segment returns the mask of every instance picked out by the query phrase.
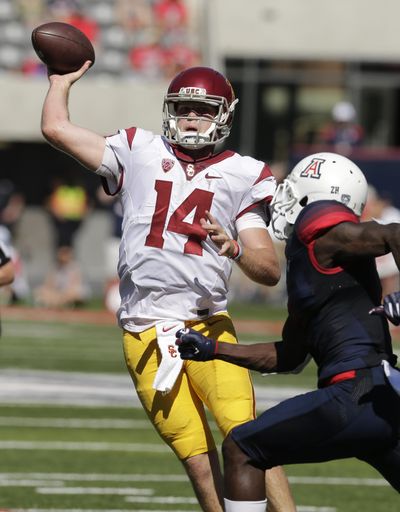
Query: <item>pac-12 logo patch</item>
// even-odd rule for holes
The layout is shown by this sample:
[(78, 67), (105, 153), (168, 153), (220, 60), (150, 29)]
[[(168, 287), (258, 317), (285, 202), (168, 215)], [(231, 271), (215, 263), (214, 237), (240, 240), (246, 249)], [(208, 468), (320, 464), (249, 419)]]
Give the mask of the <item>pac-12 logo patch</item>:
[(301, 172), (300, 176), (303, 177), (308, 177), (316, 179), (320, 179), (321, 175), (320, 171), (321, 165), (326, 161), (323, 159), (317, 158), (313, 158), (312, 160), (305, 169)]
[(175, 163), (175, 161), (171, 159), (167, 158), (163, 158), (161, 164), (163, 171), (166, 172), (170, 171), (173, 167)]

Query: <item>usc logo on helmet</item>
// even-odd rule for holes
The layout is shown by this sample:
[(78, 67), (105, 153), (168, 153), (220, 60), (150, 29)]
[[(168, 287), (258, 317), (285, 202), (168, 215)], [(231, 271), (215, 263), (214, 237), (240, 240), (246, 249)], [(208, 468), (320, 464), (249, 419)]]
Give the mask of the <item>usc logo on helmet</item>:
[(179, 95), (190, 96), (190, 97), (195, 96), (200, 96), (204, 97), (208, 94), (207, 93), (206, 89), (198, 87), (181, 87), (179, 91)]

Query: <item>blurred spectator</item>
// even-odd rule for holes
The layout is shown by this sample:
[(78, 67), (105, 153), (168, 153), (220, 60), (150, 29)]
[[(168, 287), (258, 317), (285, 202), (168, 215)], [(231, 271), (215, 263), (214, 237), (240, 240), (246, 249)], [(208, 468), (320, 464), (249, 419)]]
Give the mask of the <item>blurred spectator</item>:
[(332, 110), (332, 121), (321, 130), (318, 142), (327, 146), (331, 146), (331, 150), (343, 154), (349, 154), (353, 148), (362, 145), (364, 137), (364, 130), (356, 121), (356, 111), (354, 107), (350, 102), (344, 101), (335, 104)]
[(69, 246), (62, 246), (57, 249), (55, 267), (49, 271), (44, 280), (43, 284), (36, 288), (34, 292), (34, 301), (36, 305), (52, 308), (61, 308), (76, 307), (84, 305), (89, 296), (89, 291), (88, 287), (84, 281), (80, 267), (74, 258), (73, 249)]
[(0, 286), (3, 286), (11, 284), (15, 277), (14, 266), (11, 259), (11, 254), (7, 245), (0, 239)]
[[(383, 224), (388, 224), (393, 222), (400, 223), (400, 210), (393, 205), (390, 197), (380, 194), (373, 186), (369, 185), (367, 201), (362, 217), (363, 221), (373, 220)], [(376, 258), (376, 263), (379, 276), (381, 281), (383, 292), (383, 296), (398, 290), (400, 285), (399, 278), (399, 272), (392, 254), (392, 253)]]
[(9, 284), (4, 286), (2, 290), (3, 301), (8, 304), (11, 304), (29, 300), (30, 296), (30, 288), (26, 276), (23, 262), (18, 250), (16, 248), (13, 243), (11, 233), (7, 227), (3, 225), (0, 225), (0, 244), (4, 247), (6, 247), (7, 253), (11, 260), (13, 266), (14, 276), (14, 280)]
[(177, 31), (181, 29), (186, 28), (188, 19), (187, 9), (185, 3), (181, 0), (159, 0), (155, 2), (154, 7), (155, 22), (160, 28), (162, 32)]
[(56, 21), (63, 22), (76, 11), (80, 9), (77, 0), (47, 0), (47, 7), (48, 21)]
[(164, 70), (166, 66), (166, 53), (158, 40), (153, 40), (151, 43), (135, 46), (129, 51), (129, 59), (132, 69), (136, 73), (148, 78), (160, 78), (164, 76)]
[(21, 65), (21, 71), (24, 75), (37, 76), (47, 76), (47, 67), (40, 61), (35, 53), (32, 50), (24, 59)]
[(16, 4), (19, 15), (22, 20), (26, 26), (32, 29), (41, 24), (45, 18), (45, 10), (47, 6), (45, 0), (16, 0)]
[(51, 217), (55, 230), (55, 246), (57, 247), (74, 245), (75, 236), (78, 230), (81, 226), (89, 210), (89, 200), (87, 192), (83, 186), (71, 176), (67, 181), (60, 178), (56, 178), (53, 185), (53, 189), (47, 201), (47, 208)]
[(96, 21), (77, 9), (76, 9), (71, 12), (71, 14), (66, 16), (65, 23), (71, 24), (85, 34), (91, 42), (95, 45), (98, 39), (99, 27)]
[[(15, 274), (14, 271), (14, 266), (10, 255), (8, 251), (8, 247), (0, 239), (0, 287), (6, 286), (11, 284), (14, 279)], [(1, 335), (1, 321), (0, 323), (0, 337)]]
[(188, 46), (181, 44), (175, 44), (165, 50), (165, 62), (164, 73), (165, 77), (172, 77), (176, 75), (180, 72), (187, 68), (196, 66), (200, 65), (200, 61), (199, 54)]
[(8, 228), (13, 236), (15, 235), (14, 230), (17, 223), (21, 217), (25, 206), (25, 199), (22, 193), (19, 192), (14, 184), (10, 180), (4, 179), (0, 181), (0, 224)]
[(106, 308), (110, 311), (115, 313), (120, 306), (119, 279), (117, 268), (119, 256), (119, 249), (122, 232), (122, 207), (119, 198), (106, 194), (102, 186), (100, 186), (97, 192), (97, 197), (100, 203), (109, 210), (111, 218), (111, 232), (106, 244), (105, 259), (105, 280), (104, 301)]
[(193, 18), (186, 2), (182, 0), (119, 0), (113, 2), (84, 2), (80, 0), (16, 0), (13, 13), (14, 31), (20, 34), (20, 42), (3, 45), (0, 55), (0, 69), (18, 71), (26, 75), (43, 77), (47, 76), (47, 69), (34, 52), (30, 44), (26, 45), (26, 32), (43, 23), (51, 21), (70, 23), (87, 35), (94, 45), (96, 53), (96, 64), (92, 71), (115, 75), (122, 74), (136, 78), (169, 78), (183, 69), (201, 64), (200, 44), (197, 23), (201, 23), (197, 17), (195, 25), (188, 25)]
[(135, 31), (149, 29), (153, 23), (153, 15), (151, 5), (148, 0), (135, 0), (133, 3), (132, 0), (116, 0), (115, 5), (115, 14), (118, 22), (126, 31)]
[(13, 269), (14, 277), (13, 281), (1, 291), (5, 297), (4, 301), (8, 303), (13, 303), (28, 299), (30, 290), (27, 280), (25, 276), (23, 261), (18, 251), (13, 244), (13, 239), (15, 235), (15, 229), (25, 206), (25, 201), (23, 195), (18, 192), (14, 184), (10, 180), (4, 179), (0, 181), (0, 243), (2, 247), (6, 247), (7, 255), (10, 257)]

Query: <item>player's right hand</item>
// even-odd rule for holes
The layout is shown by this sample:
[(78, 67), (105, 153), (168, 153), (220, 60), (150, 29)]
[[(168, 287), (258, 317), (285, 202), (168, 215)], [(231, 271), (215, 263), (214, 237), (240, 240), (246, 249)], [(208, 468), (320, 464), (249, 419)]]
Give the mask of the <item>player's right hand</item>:
[(370, 314), (379, 314), (383, 315), (393, 324), (397, 326), (400, 325), (400, 290), (387, 295), (384, 297), (382, 306), (374, 308), (370, 311)]
[(74, 72), (66, 73), (61, 75), (52, 69), (48, 67), (47, 69), (48, 75), (49, 80), (51, 84), (55, 81), (65, 82), (71, 85), (81, 78), (88, 70), (92, 64), (91, 61), (85, 61), (81, 68)]
[(200, 333), (192, 329), (181, 329), (176, 332), (176, 344), (182, 360), (208, 361), (214, 359), (217, 346), (217, 341), (204, 336)]

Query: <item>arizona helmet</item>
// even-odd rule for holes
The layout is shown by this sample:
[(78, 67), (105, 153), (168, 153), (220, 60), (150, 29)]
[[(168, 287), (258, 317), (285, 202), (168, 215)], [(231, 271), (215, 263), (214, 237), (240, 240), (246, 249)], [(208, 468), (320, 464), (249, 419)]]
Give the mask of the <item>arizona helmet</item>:
[(271, 202), (271, 222), (273, 231), (276, 237), (281, 240), (287, 239), (291, 233), (292, 227), (301, 211), (306, 205), (319, 200), (334, 200), (342, 203), (349, 207), (358, 217), (362, 214), (366, 201), (368, 189), (366, 178), (357, 165), (347, 158), (338, 154), (326, 152), (321, 152), (306, 157), (297, 164), (283, 182), (277, 188)]
[[(164, 98), (163, 109), (163, 131), (164, 135), (170, 143), (195, 149), (209, 145), (214, 145), (222, 141), (229, 136), (232, 124), (235, 106), (238, 101), (235, 97), (233, 89), (229, 81), (220, 73), (212, 68), (204, 67), (192, 67), (181, 72), (173, 79)], [(204, 132), (196, 131), (183, 132), (178, 127), (178, 120), (187, 116), (177, 115), (177, 108), (179, 104), (188, 102), (201, 103), (214, 107), (216, 114), (212, 120), (211, 126)], [(210, 121), (210, 119), (199, 116), (191, 119)]]

